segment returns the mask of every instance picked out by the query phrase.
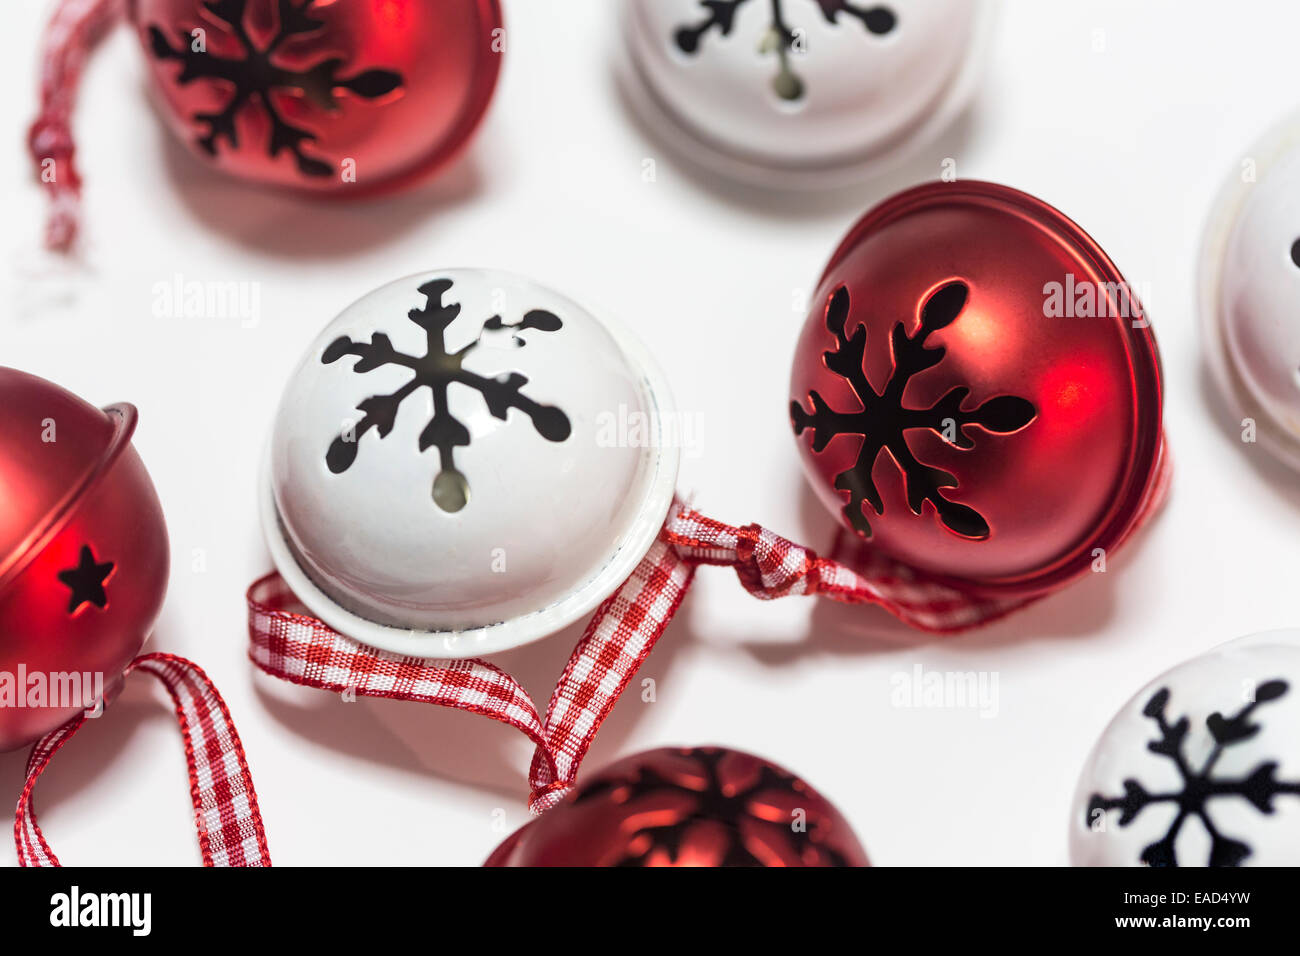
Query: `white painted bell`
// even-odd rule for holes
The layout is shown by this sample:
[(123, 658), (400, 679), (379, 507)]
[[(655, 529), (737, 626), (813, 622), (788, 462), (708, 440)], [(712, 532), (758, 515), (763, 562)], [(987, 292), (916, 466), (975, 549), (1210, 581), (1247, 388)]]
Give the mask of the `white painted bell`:
[(1239, 166), (1231, 173), (1212, 214), (1203, 243), (1200, 267), (1202, 320), (1209, 367), (1224, 396), (1233, 419), (1228, 423), (1249, 448), (1255, 443), (1300, 468), (1300, 120), (1299, 116), (1285, 122), (1244, 154)]
[(1071, 862), (1075, 865), (1300, 866), (1300, 687), (1300, 631), (1276, 631), (1236, 640), (1177, 666), (1146, 686), (1120, 711), (1099, 739), (1080, 777), (1069, 824)]
[(979, 73), (990, 12), (984, 2), (959, 0), (626, 0), (623, 25), (626, 45), (625, 87), (640, 113), (669, 141), (682, 147), (696, 160), (735, 177), (781, 186), (830, 186), (870, 176), (943, 130), (965, 106)]
[(630, 575), (657, 535), (672, 500), (679, 455), (666, 427), (672, 404), (664, 379), (640, 345), (627, 333), (543, 285), (503, 272), (456, 268), (404, 278), (381, 287), (345, 309), (315, 340), (285, 387), (266, 458), (263, 524), (276, 567), (307, 608), (338, 631), (385, 650), (426, 657), (468, 657), (513, 647), (554, 632), (588, 613)]

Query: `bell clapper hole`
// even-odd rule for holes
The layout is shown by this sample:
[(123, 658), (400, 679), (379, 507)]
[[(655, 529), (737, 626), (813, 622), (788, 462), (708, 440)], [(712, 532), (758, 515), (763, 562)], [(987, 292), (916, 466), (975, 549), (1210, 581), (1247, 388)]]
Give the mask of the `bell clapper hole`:
[(432, 497), (438, 507), (445, 512), (454, 513), (461, 510), (468, 502), (470, 493), (468, 483), (462, 474), (452, 469), (440, 471), (433, 482)]

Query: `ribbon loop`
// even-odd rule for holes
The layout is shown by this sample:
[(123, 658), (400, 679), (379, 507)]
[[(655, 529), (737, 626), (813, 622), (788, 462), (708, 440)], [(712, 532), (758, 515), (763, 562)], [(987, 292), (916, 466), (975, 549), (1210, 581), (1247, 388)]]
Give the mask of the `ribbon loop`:
[(990, 623), (1026, 605), (1031, 600), (982, 598), (925, 577), (869, 548), (859, 549), (849, 564), (829, 559), (755, 524), (734, 528), (688, 509), (671, 517), (666, 527), (666, 539), (687, 561), (731, 567), (746, 590), (754, 596), (766, 600), (799, 595), (821, 595), (841, 603), (878, 605), (910, 626), (936, 633), (951, 633)]
[(539, 814), (562, 800), (571, 787), (591, 739), (672, 618), (688, 588), (693, 570), (660, 536), (627, 581), (599, 607), (570, 658), (555, 689), (544, 720), (519, 682), (487, 661), (427, 659), (395, 655), (359, 643), (335, 631), (321, 621), (294, 610), (296, 599), (277, 573), (254, 582), (248, 593), (251, 661), (266, 673), (295, 683), (334, 691), (401, 700), (415, 700), (477, 713), (517, 728), (536, 745), (529, 773), (530, 807)]
[(476, 713), (517, 728), (545, 752), (546, 742), (541, 719), (530, 697), (516, 680), (496, 666), (480, 659), (429, 659), (397, 655), (362, 644), (337, 632), (322, 622), (296, 610), (297, 600), (281, 577), (274, 572), (253, 583), (248, 592), (250, 646), (249, 657), (264, 672), (293, 683), (339, 693), (428, 703)]
[[(184, 658), (172, 654), (153, 653), (138, 657), (125, 669), (124, 678), (137, 668), (158, 678), (171, 696), (184, 743), (197, 831), (204, 866), (271, 866), (271, 861), (253, 782), (241, 742), (223, 698), (202, 669)], [(59, 860), (48, 845), (37, 822), (33, 792), (37, 780), (61, 747), (82, 727), (87, 718), (83, 713), (35, 743), (27, 762), (27, 778), (17, 806), (14, 833), (20, 866), (60, 866)]]
[(28, 148), (42, 183), (46, 186), (52, 202), (46, 228), (46, 245), (53, 250), (66, 251), (74, 245), (79, 231), (81, 180), (75, 164), (75, 140), (72, 130), (72, 115), (80, 79), (89, 52), (101, 35), (119, 19), (123, 10), (123, 0), (60, 0), (46, 30), (40, 73), (41, 108), (28, 133)]

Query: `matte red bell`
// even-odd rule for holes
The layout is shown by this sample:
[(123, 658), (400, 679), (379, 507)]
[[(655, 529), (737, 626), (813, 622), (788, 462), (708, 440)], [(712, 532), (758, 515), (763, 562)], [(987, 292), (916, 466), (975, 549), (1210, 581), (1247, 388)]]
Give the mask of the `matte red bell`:
[(1116, 547), (1140, 520), (1157, 477), (1161, 446), (1161, 373), (1156, 344), (1132, 286), (1095, 242), (1054, 207), (1012, 188), (981, 182), (933, 183), (893, 196), (859, 219), (833, 255), (819, 283), (794, 357), (789, 411), (806, 471), (820, 500), (874, 548), (916, 569), (982, 594), (1028, 595), (1047, 591), (1086, 571), (1100, 555)]
[(138, 651), (160, 611), (167, 583), (169, 556), (163, 513), (152, 483), (130, 440), (136, 421), (136, 408), (124, 403), (99, 410), (59, 386), (20, 371), (0, 367), (0, 489), (6, 505), (0, 509), (0, 751), (19, 747), (58, 727), (93, 702), (92, 688), (110, 688)]
[(722, 748), (660, 748), (626, 758), (585, 780), (573, 797), (512, 834), (484, 864), (492, 866), (868, 866), (866, 853), (838, 810), (804, 782), (778, 766), (750, 754)]
[(130, 0), (129, 16), (142, 44), (167, 121), (177, 135), (201, 157), (241, 178), (317, 191), (369, 189), (431, 172), (453, 157), (467, 141), (484, 114), (498, 78), (501, 54), (501, 14), (497, 0)]

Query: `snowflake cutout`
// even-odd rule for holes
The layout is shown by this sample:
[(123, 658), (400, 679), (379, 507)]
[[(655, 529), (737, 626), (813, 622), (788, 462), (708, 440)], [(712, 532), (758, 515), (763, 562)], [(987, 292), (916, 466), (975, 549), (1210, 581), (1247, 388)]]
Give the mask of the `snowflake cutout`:
[[(782, 100), (795, 101), (804, 97), (805, 85), (791, 66), (791, 55), (802, 50), (799, 33), (787, 24), (783, 10), (783, 0), (770, 0), (769, 26), (760, 42), (758, 53), (765, 54), (776, 53), (779, 63), (778, 72), (772, 81), (774, 91)], [(673, 36), (678, 49), (689, 55), (697, 54), (704, 36), (716, 29), (721, 37), (730, 36), (737, 13), (750, 0), (699, 0), (707, 12), (707, 17), (698, 23), (680, 26)], [(814, 0), (825, 20), (832, 25), (837, 25), (841, 14), (858, 19), (872, 35), (886, 35), (896, 27), (897, 17), (891, 8), (882, 5), (862, 6), (846, 0)]]
[(894, 326), (890, 342), (894, 368), (883, 392), (876, 393), (863, 370), (868, 333), (862, 324), (847, 333), (851, 298), (843, 285), (830, 296), (826, 312), (826, 328), (836, 337), (837, 350), (822, 353), (826, 367), (850, 385), (862, 407), (858, 411), (842, 412), (832, 410), (816, 390), (809, 391), (810, 412), (795, 400), (789, 407), (796, 436), (811, 428), (813, 453), (821, 453), (835, 436), (845, 434), (862, 436), (862, 443), (855, 464), (835, 477), (834, 487), (850, 496), (842, 512), (852, 528), (865, 539), (873, 534), (863, 506), (869, 504), (877, 515), (884, 514), (884, 505), (871, 473), (879, 453), (887, 450), (903, 473), (910, 510), (919, 517), (927, 500), (944, 526), (962, 537), (979, 540), (991, 533), (986, 519), (973, 508), (947, 499), (941, 489), (959, 486), (953, 474), (921, 463), (912, 452), (905, 437), (908, 430), (919, 429), (933, 432), (958, 449), (968, 450), (976, 444), (965, 429), (975, 425), (995, 434), (1010, 434), (1027, 426), (1037, 415), (1032, 403), (1011, 395), (992, 398), (970, 410), (962, 407), (971, 391), (964, 386), (954, 387), (929, 408), (909, 409), (902, 401), (911, 378), (941, 363), (946, 348), (926, 346), (929, 336), (955, 322), (965, 305), (969, 289), (963, 281), (952, 281), (934, 290), (922, 304), (920, 329), (910, 337), (901, 321)]
[(337, 338), (324, 351), (321, 362), (328, 365), (350, 354), (359, 357), (352, 370), (362, 374), (390, 364), (407, 368), (414, 373), (411, 379), (394, 393), (369, 396), (356, 406), (365, 416), (334, 439), (325, 456), (331, 473), (341, 474), (355, 462), (361, 437), (373, 428), (381, 440), (392, 431), (403, 401), (424, 387), (432, 392), (433, 415), (419, 436), (419, 452), (436, 446), (440, 459), (440, 470), (433, 483), (432, 496), (436, 506), (447, 512), (457, 512), (469, 502), (469, 482), (454, 464), (455, 448), (469, 446), (472, 438), (466, 426), (448, 410), (448, 389), (456, 383), (479, 392), (492, 416), (505, 422), (511, 408), (517, 409), (530, 419), (537, 433), (551, 442), (562, 442), (571, 435), (571, 423), (565, 413), (556, 407), (537, 403), (520, 391), (529, 380), (519, 371), (488, 378), (463, 368), (464, 359), (481, 344), (483, 331), (512, 330), (515, 346), (522, 347), (527, 343), (517, 333), (530, 329), (553, 333), (563, 327), (559, 317), (545, 310), (530, 310), (516, 323), (504, 323), (498, 314), (484, 321), (479, 337), (457, 352), (447, 352), (444, 332), (460, 313), (460, 304), (443, 304), (443, 295), (454, 285), (450, 279), (436, 279), (418, 287), (428, 301), (423, 309), (411, 309), (407, 317), (427, 332), (427, 347), (424, 356), (413, 356), (397, 351), (386, 334), (374, 332), (369, 343), (354, 342), (348, 335)]
[(244, 108), (258, 101), (272, 123), (266, 152), (273, 158), (287, 150), (294, 158), (300, 174), (321, 178), (332, 174), (331, 165), (305, 152), (303, 145), (318, 138), (308, 130), (293, 125), (281, 116), (272, 99), (275, 90), (300, 92), (308, 102), (325, 111), (337, 110), (337, 91), (343, 89), (367, 99), (376, 99), (400, 89), (404, 81), (399, 73), (387, 70), (369, 70), (347, 78), (337, 75), (345, 62), (337, 57), (325, 59), (310, 68), (300, 70), (281, 67), (276, 62), (278, 50), (289, 40), (318, 32), (326, 24), (312, 16), (317, 0), (307, 0), (297, 5), (291, 0), (278, 0), (278, 28), (264, 48), (259, 48), (248, 32), (245, 17), (248, 0), (203, 0), (202, 8), (230, 28), (244, 51), (241, 59), (227, 59), (198, 48), (196, 38), (184, 30), (179, 31), (179, 46), (173, 47), (159, 26), (149, 27), (153, 54), (160, 60), (175, 60), (183, 66), (176, 81), (183, 87), (197, 80), (214, 80), (233, 89), (221, 112), (194, 114), (193, 120), (207, 129), (196, 142), (207, 154), (215, 156), (222, 138), (236, 151), (239, 147), (236, 118)]
[(847, 859), (823, 843), (820, 818), (809, 812), (806, 829), (787, 828), (773, 821), (770, 806), (759, 800), (765, 792), (806, 793), (804, 785), (795, 776), (766, 764), (761, 767), (755, 781), (742, 789), (723, 779), (720, 767), (728, 752), (717, 748), (692, 748), (682, 754), (698, 762), (705, 774), (704, 786), (689, 788), (649, 767), (641, 769), (632, 781), (617, 779), (601, 780), (581, 790), (573, 803), (577, 804), (619, 790), (619, 803), (630, 807), (635, 801), (661, 794), (686, 793), (696, 800), (690, 812), (682, 814), (660, 813), (644, 814), (644, 824), (626, 834), (627, 853), (615, 866), (634, 867), (653, 865), (663, 860), (675, 866), (694, 827), (702, 823), (722, 823), (733, 836), (723, 854), (709, 865), (724, 867), (760, 867), (766, 865), (746, 847), (738, 836), (741, 821), (788, 830), (796, 852), (803, 858), (817, 858), (818, 865), (849, 866)]
[(1178, 866), (1174, 843), (1188, 817), (1198, 817), (1211, 839), (1208, 866), (1238, 866), (1253, 853), (1248, 844), (1219, 833), (1209, 811), (1209, 800), (1233, 796), (1246, 800), (1262, 814), (1272, 814), (1274, 797), (1285, 794), (1300, 796), (1300, 781), (1277, 781), (1277, 761), (1263, 761), (1248, 776), (1238, 779), (1215, 778), (1214, 768), (1225, 749), (1253, 738), (1261, 728), (1249, 719), (1260, 705), (1280, 698), (1290, 689), (1285, 680), (1274, 679), (1257, 686), (1254, 699), (1234, 715), (1226, 718), (1217, 711), (1204, 722), (1215, 744), (1199, 769), (1191, 766), (1183, 750), (1191, 724), (1185, 715), (1171, 725), (1165, 715), (1171, 692), (1166, 687), (1156, 691), (1143, 710), (1143, 715), (1155, 722), (1161, 737), (1147, 743), (1147, 750), (1171, 760), (1183, 783), (1182, 791), (1150, 794), (1136, 779), (1125, 779), (1123, 797), (1091, 796), (1084, 825), (1091, 825), (1100, 813), (1120, 809), (1119, 826), (1128, 826), (1148, 805), (1173, 802), (1179, 810), (1162, 838), (1144, 847), (1139, 861), (1150, 866)]

